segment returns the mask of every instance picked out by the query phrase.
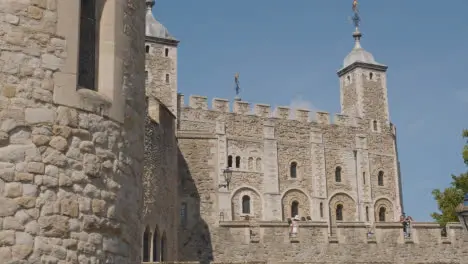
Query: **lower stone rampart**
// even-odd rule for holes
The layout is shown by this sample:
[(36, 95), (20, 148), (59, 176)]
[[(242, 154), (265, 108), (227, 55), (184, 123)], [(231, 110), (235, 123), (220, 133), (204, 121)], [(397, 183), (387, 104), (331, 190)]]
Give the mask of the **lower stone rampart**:
[[(213, 253), (213, 263), (235, 263), (239, 262), (272, 263), (390, 263), (398, 264), (419, 263), (467, 263), (468, 252), (467, 248), (468, 236), (459, 224), (449, 224), (444, 235), (440, 226), (434, 223), (412, 223), (410, 231), (410, 238), (405, 236), (401, 223), (377, 223), (371, 227), (363, 223), (339, 223), (331, 229), (326, 222), (301, 222), (297, 236), (292, 238), (289, 233), (289, 225), (285, 222), (224, 221), (219, 223), (218, 227), (210, 228)], [(181, 260), (189, 260), (181, 256)]]

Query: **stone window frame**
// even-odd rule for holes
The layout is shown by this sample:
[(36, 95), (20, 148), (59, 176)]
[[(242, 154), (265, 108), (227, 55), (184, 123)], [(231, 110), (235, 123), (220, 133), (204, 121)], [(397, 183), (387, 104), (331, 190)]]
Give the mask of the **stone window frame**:
[[(253, 195), (254, 191), (249, 189), (246, 189), (239, 192), (238, 204), (239, 206), (239, 216), (241, 217), (250, 216), (248, 217), (253, 217), (255, 214), (255, 195)], [(243, 213), (243, 204), (242, 204), (244, 195), (245, 196), (248, 196), (250, 199), (250, 213), (247, 214)]]
[(393, 208), (393, 204), (388, 197), (383, 196), (378, 198), (377, 198), (374, 204), (374, 221), (376, 222), (380, 222), (379, 215), (380, 208), (385, 208), (385, 220), (386, 222), (390, 221), (394, 221), (393, 220), (395, 216), (395, 212)]
[[(387, 209), (385, 205), (382, 205), (379, 207), (378, 214), (376, 217), (378, 220), (378, 222), (382, 222), (386, 222), (387, 218), (386, 216), (387, 214)], [(381, 215), (383, 209), (383, 221), (381, 219)]]
[(378, 169), (377, 176), (377, 186), (382, 187), (386, 186), (385, 185), (385, 174), (384, 170), (380, 169), (379, 171)]
[[(299, 162), (296, 160), (292, 160), (289, 162), (288, 171), (288, 175), (290, 179), (292, 179), (296, 180), (300, 177), (299, 168)], [(295, 171), (296, 173), (295, 177), (292, 177), (291, 171), (292, 165), (294, 162), (296, 165)]]
[[(342, 184), (344, 183), (343, 176), (343, 166), (339, 165), (337, 165), (336, 167), (335, 165), (334, 176), (334, 180), (335, 184)], [(340, 172), (340, 181), (335, 180), (337, 179), (337, 172), (339, 168)]]
[[(78, 87), (78, 72), (80, 21), (80, 13), (81, 1), (57, 1), (57, 35), (63, 37), (67, 43), (66, 48), (67, 57), (54, 75), (54, 85), (53, 103), (79, 109), (105, 116), (120, 123), (124, 123), (125, 113), (125, 98), (123, 92), (124, 63), (125, 53), (128, 48), (126, 42), (121, 39), (128, 38), (124, 33), (124, 25), (120, 18), (124, 17), (124, 4), (118, 1), (108, 1), (100, 0), (102, 4), (102, 13), (99, 15), (100, 19), (99, 24), (99, 39), (98, 70), (96, 91), (84, 88)], [(121, 21), (121, 23), (115, 23), (115, 21)]]
[[(243, 195), (241, 199), (241, 204), (242, 202), (241, 209), (242, 207), (241, 214), (246, 215), (251, 215), (252, 210), (251, 209), (251, 204), (252, 206), (251, 200), (252, 200), (250, 195)], [(248, 202), (248, 213), (247, 213), (243, 210), (245, 209), (244, 206), (244, 198), (247, 198)]]
[(372, 132), (380, 133), (381, 132), (381, 128), (380, 123), (379, 121), (375, 119), (371, 119), (370, 121), (369, 119), (369, 125)]

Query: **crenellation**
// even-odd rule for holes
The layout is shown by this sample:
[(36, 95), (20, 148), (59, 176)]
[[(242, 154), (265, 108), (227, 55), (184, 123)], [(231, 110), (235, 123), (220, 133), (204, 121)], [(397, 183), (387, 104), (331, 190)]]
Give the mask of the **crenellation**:
[(295, 118), (297, 121), (304, 122), (308, 122), (310, 121), (310, 117), (309, 116), (310, 110), (304, 109), (296, 109), (295, 114)]
[(254, 106), (254, 110), (256, 115), (261, 117), (265, 117), (267, 118), (271, 117), (271, 106), (267, 104), (255, 104)]
[(230, 112), (229, 100), (225, 99), (215, 98), (212, 101), (212, 110), (223, 112), (226, 112), (224, 113)]
[(325, 125), (329, 125), (330, 123), (330, 114), (327, 112), (317, 111), (316, 114), (316, 122), (319, 124)]
[(237, 114), (246, 115), (251, 113), (251, 107), (249, 102), (241, 101), (234, 101), (233, 112)]
[(189, 99), (189, 107), (196, 109), (208, 110), (208, 99), (206, 96), (192, 95), (191, 95)]
[(274, 116), (275, 118), (284, 119), (289, 119), (291, 115), (291, 109), (289, 107), (281, 106), (277, 106), (274, 112)]

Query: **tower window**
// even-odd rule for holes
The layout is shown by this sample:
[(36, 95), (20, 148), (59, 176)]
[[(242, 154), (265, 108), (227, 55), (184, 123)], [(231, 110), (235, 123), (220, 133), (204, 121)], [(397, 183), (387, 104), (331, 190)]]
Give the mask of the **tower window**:
[(323, 204), (321, 201), (320, 206), (320, 216), (322, 219), (324, 215), (323, 208)]
[(373, 73), (371, 73), (373, 72), (369, 73), (369, 79), (372, 80), (373, 78)]
[(366, 174), (364, 171), (362, 175), (363, 175), (363, 185), (367, 184), (366, 183)]
[(96, 17), (96, 1), (92, 0), (81, 0), (80, 19), (79, 42), (78, 84), (80, 87), (93, 90), (96, 90), (97, 73), (98, 65), (98, 54), (99, 36), (98, 25)]
[(297, 164), (296, 162), (292, 162), (290, 165), (290, 177), (293, 178), (297, 178)]
[(386, 221), (385, 217), (386, 219), (386, 209), (385, 207), (381, 207), (379, 210), (379, 220), (380, 222), (384, 222)]
[(145, 49), (146, 47), (146, 53), (149, 53), (150, 47), (149, 45), (146, 45)]
[(169, 49), (167, 48), (165, 48), (165, 57), (168, 57), (169, 53)]
[(242, 197), (242, 213), (245, 214), (250, 214), (250, 197), (246, 195)]
[(369, 218), (369, 209), (370, 208), (366, 207), (366, 221), (369, 222), (370, 221)]
[(145, 71), (145, 80), (148, 80), (148, 71)]
[(226, 167), (231, 168), (232, 168), (233, 158), (230, 154), (228, 157), (228, 166)]
[(384, 173), (383, 171), (379, 171), (378, 176), (378, 186), (383, 186), (384, 184)]
[(350, 83), (351, 79), (349, 75), (348, 74), (347, 79)]
[(336, 167), (335, 172), (335, 180), (336, 182), (340, 182), (342, 181), (341, 176), (342, 171), (341, 167), (337, 166), (339, 167)]
[(339, 204), (338, 206), (337, 204), (336, 211), (336, 220), (339, 221), (343, 221), (343, 205)]
[(241, 159), (240, 156), (236, 156), (236, 168), (240, 168)]
[(299, 215), (299, 202), (295, 201), (293, 201), (291, 205), (291, 217), (296, 217), (294, 216)]
[(166, 74), (165, 79), (165, 80), (167, 84), (171, 81), (170, 80), (169, 74)]
[(373, 123), (373, 130), (376, 131), (378, 130), (378, 124), (376, 120), (374, 120)]

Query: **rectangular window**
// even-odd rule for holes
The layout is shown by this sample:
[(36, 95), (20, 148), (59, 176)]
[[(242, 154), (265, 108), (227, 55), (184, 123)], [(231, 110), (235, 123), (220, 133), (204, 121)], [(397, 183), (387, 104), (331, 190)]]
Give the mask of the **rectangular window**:
[(168, 85), (170, 81), (170, 79), (169, 74), (166, 74), (166, 80), (165, 80)]
[(98, 30), (96, 16), (96, 0), (81, 0), (80, 21), (79, 44), (79, 58), (78, 81), (78, 86), (82, 88), (88, 88), (86, 89), (96, 90), (97, 73), (98, 65), (98, 53)]

